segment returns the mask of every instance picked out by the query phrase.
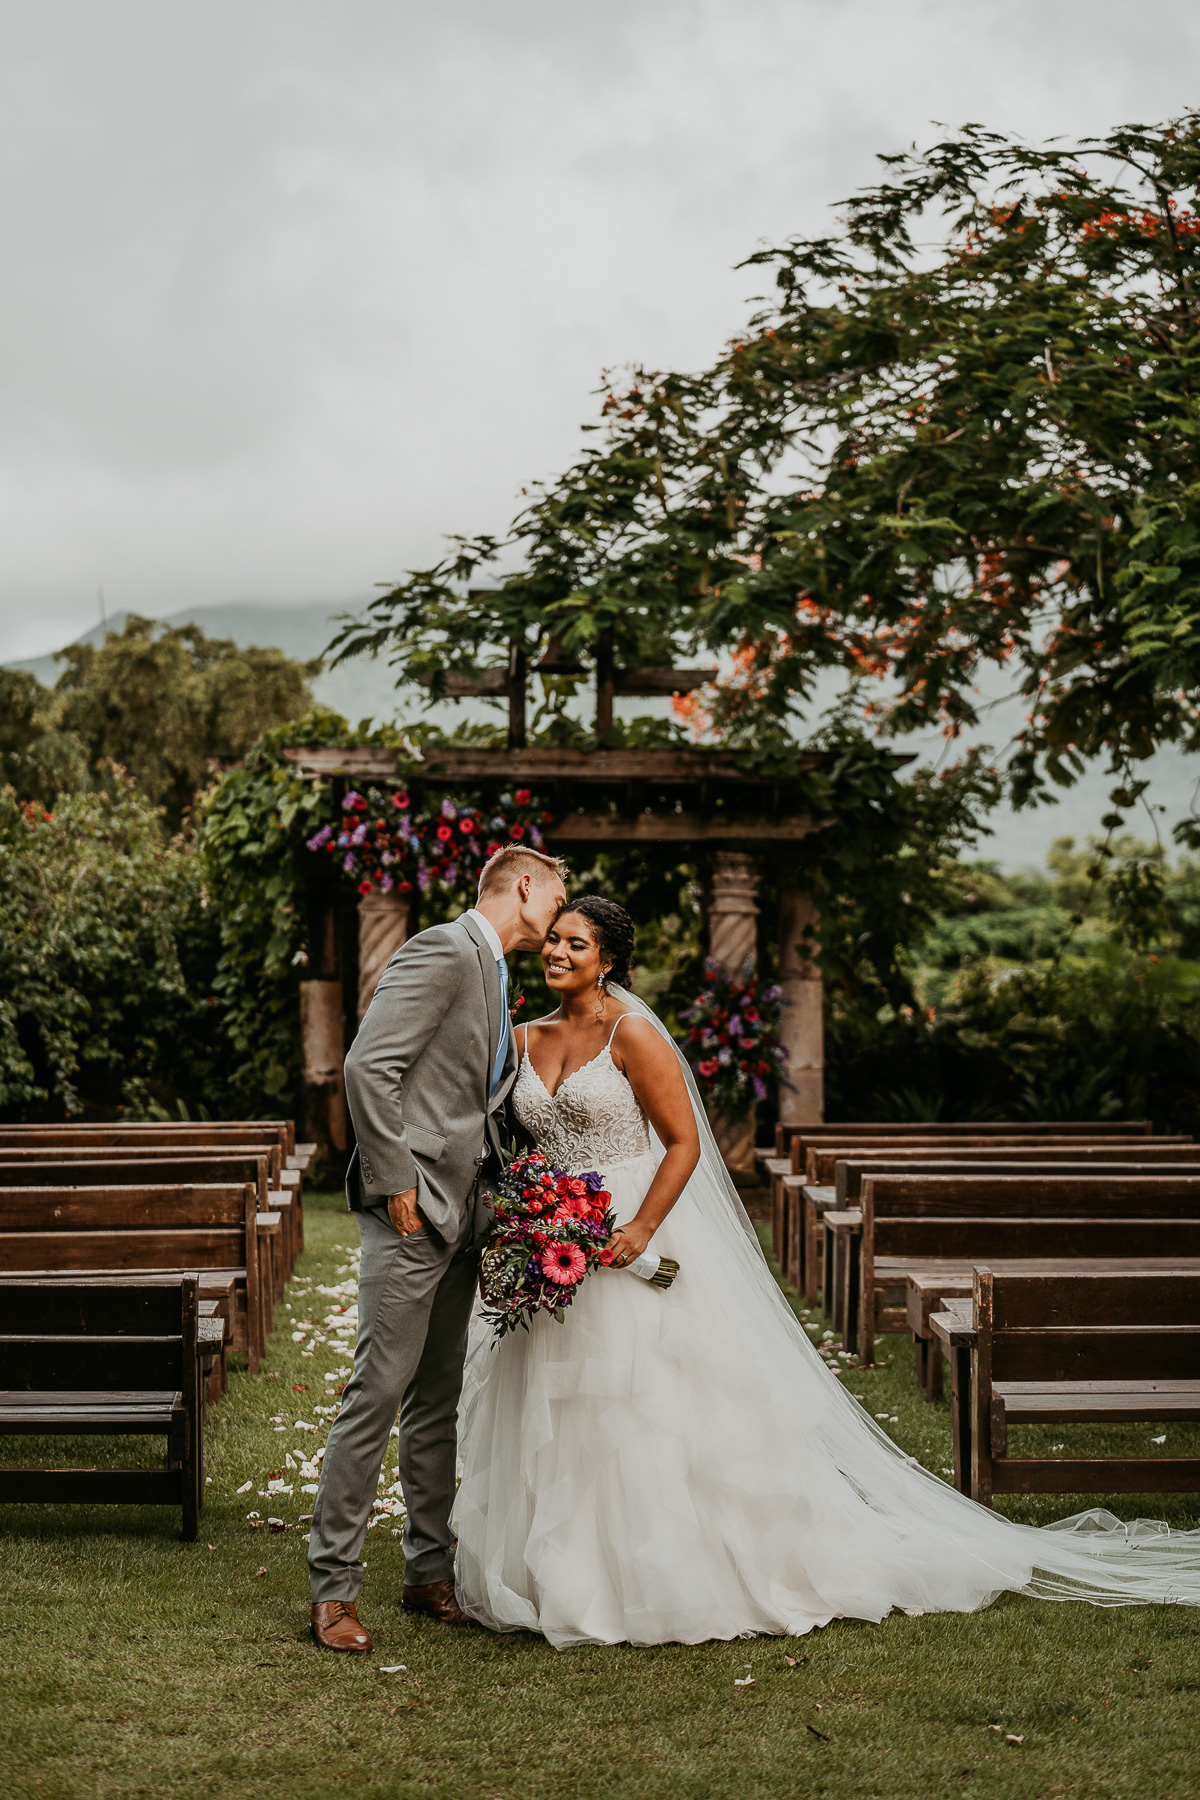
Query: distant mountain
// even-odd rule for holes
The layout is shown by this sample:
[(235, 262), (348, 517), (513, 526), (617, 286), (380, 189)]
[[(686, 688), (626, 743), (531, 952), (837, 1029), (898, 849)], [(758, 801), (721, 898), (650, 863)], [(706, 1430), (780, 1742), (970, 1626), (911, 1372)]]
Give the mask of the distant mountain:
[[(240, 645), (274, 646), (303, 661), (320, 655), (337, 629), (336, 615), (359, 610), (348, 603), (314, 603), (292, 606), (276, 606), (252, 602), (232, 602), (184, 610), (166, 617), (162, 622), (169, 625), (197, 624), (211, 637), (231, 638)], [(318, 700), (356, 722), (365, 716), (388, 721), (395, 717), (397, 702), (394, 677), (385, 662), (363, 659), (323, 674), (312, 683)], [(52, 654), (5, 665), (10, 668), (28, 671), (46, 686), (54, 686), (64, 666)], [(99, 624), (76, 641), (102, 644), (106, 632)], [(128, 614), (120, 611), (108, 621), (107, 631), (120, 633)]]

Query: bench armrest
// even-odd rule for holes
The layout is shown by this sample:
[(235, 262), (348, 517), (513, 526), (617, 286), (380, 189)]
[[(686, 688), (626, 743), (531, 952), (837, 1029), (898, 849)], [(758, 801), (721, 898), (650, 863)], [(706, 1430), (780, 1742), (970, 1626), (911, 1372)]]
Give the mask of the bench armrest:
[(281, 1215), (278, 1211), (258, 1212), (256, 1218), (257, 1227), (260, 1235), (277, 1235), (281, 1229)]
[(863, 1219), (862, 1211), (857, 1209), (839, 1211), (830, 1209), (824, 1212), (824, 1222), (836, 1232), (855, 1234), (861, 1232)]
[(218, 1351), (225, 1340), (225, 1322), (222, 1317), (201, 1317), (198, 1322), (198, 1340), (201, 1353)]

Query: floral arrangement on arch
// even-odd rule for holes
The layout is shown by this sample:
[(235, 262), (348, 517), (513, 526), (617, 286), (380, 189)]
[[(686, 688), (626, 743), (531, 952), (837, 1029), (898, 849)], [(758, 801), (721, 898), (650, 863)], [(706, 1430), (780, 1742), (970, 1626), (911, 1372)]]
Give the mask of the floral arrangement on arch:
[(682, 1048), (709, 1108), (730, 1118), (742, 1115), (754, 1102), (766, 1100), (772, 1080), (777, 1080), (787, 1061), (787, 1051), (779, 1039), (781, 987), (761, 981), (747, 966), (740, 980), (731, 979), (721, 964), (710, 958), (706, 961), (702, 987), (692, 1001), (679, 1009), (678, 1016), (687, 1029)]
[(373, 786), (364, 794), (352, 789), (343, 799), (341, 824), (325, 824), (307, 842), (308, 851), (328, 855), (364, 896), (372, 891), (454, 895), (473, 888), (483, 864), (504, 844), (525, 842), (540, 850), (544, 842), (541, 828), (552, 823), (552, 815), (536, 802), (529, 788), (503, 793), (495, 804), (446, 798), (416, 809), (408, 791), (400, 787), (387, 793)]

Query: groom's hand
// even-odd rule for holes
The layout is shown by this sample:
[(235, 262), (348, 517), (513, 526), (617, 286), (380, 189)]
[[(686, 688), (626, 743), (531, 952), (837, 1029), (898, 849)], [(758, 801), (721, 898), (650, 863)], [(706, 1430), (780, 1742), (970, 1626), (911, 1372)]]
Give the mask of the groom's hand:
[(411, 1235), (423, 1229), (426, 1224), (417, 1205), (417, 1196), (418, 1190), (414, 1187), (407, 1192), (389, 1197), (388, 1204), (389, 1217), (396, 1230), (402, 1235)]

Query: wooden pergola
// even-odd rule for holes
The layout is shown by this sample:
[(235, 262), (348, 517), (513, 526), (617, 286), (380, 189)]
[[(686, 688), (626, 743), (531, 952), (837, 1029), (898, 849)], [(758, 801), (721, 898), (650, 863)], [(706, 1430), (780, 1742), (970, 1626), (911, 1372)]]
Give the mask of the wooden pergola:
[[(811, 1122), (823, 1118), (823, 1000), (817, 911), (802, 879), (797, 852), (802, 841), (834, 822), (801, 809), (793, 782), (748, 774), (730, 752), (698, 749), (577, 751), (513, 746), (503, 750), (460, 746), (429, 748), (416, 775), (406, 757), (403, 779), (418, 805), (427, 792), (528, 787), (544, 798), (555, 819), (544, 836), (556, 854), (639, 845), (672, 845), (697, 857), (706, 867), (709, 953), (734, 975), (756, 961), (762, 860), (771, 857), (779, 898), (777, 933), (779, 980), (783, 990), (781, 1034), (790, 1060), (779, 1107), (786, 1122)], [(386, 963), (408, 936), (408, 898), (375, 890), (359, 900), (356, 941), (349, 949), (337, 927), (334, 889), (315, 877), (310, 908), (311, 963), (300, 989), (305, 1077), (310, 1106), (307, 1134), (339, 1147), (345, 1143), (345, 1104), (341, 1076), (347, 1017), (361, 1018)], [(290, 748), (283, 753), (303, 774), (345, 784), (397, 782), (400, 754), (387, 748)], [(753, 1174), (754, 1119), (751, 1114), (738, 1129), (725, 1129), (723, 1146), (731, 1168), (748, 1180)], [(801, 766), (815, 769), (824, 759), (813, 754)]]

